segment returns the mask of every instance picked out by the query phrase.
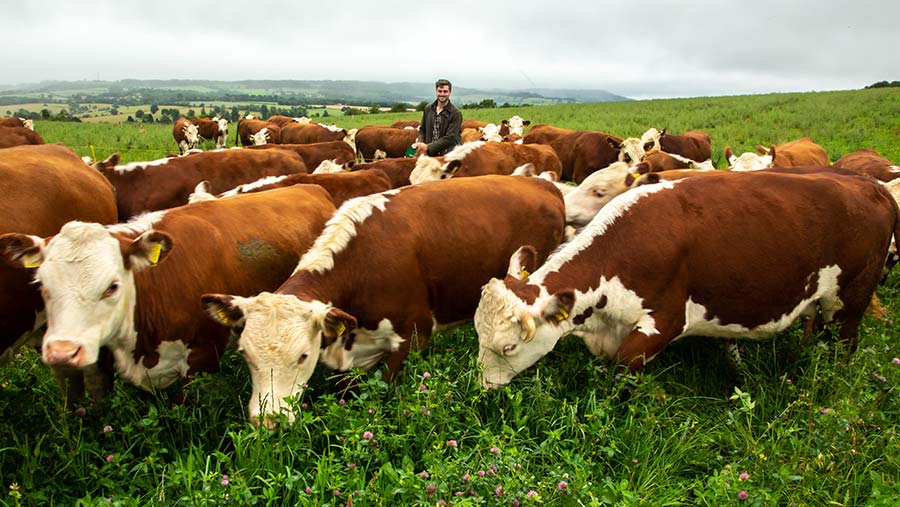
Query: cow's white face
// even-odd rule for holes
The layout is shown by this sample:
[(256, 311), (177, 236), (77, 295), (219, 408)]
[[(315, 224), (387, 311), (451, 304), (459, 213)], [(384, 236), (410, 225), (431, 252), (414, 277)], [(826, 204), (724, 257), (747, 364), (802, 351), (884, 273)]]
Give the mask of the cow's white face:
[(530, 125), (531, 121), (527, 121), (517, 115), (512, 117), (508, 119), (509, 133), (512, 134), (523, 135), (524, 126)]
[(42, 261), (36, 273), (36, 279), (40, 280), (47, 313), (47, 331), (43, 340), (42, 354), (45, 362), (52, 365), (63, 365), (81, 368), (96, 363), (99, 348), (121, 339), (133, 330), (136, 295), (134, 272), (155, 265), (159, 260), (163, 248), (168, 252), (172, 244), (155, 246), (145, 241), (158, 234), (151, 230), (128, 244), (99, 224), (70, 222), (42, 248)]
[(618, 158), (618, 161), (633, 165), (641, 161), (646, 154), (644, 144), (639, 138), (627, 138), (621, 142)]
[(187, 124), (183, 130), (185, 135), (185, 139), (187, 142), (190, 148), (192, 148), (199, 143), (199, 130), (197, 126), (193, 124)]
[(228, 131), (228, 120), (223, 118), (219, 118), (215, 121), (217, 121), (218, 127), (218, 131), (222, 134), (227, 135)]
[(578, 227), (585, 225), (591, 221), (601, 208), (618, 195), (628, 190), (641, 175), (637, 173), (626, 162), (615, 162), (606, 168), (591, 174), (575, 189), (565, 194), (564, 198), (566, 213), (566, 223)]
[(443, 163), (438, 159), (425, 155), (421, 155), (417, 160), (414, 168), (409, 177), (411, 184), (420, 184), (429, 181), (434, 181), (442, 179), (443, 172)]
[(24, 127), (34, 131), (34, 129), (33, 120), (29, 119), (20, 118), (20, 120), (22, 120)]
[(344, 172), (344, 168), (342, 165), (338, 164), (332, 160), (323, 160), (319, 165), (311, 174), (329, 174), (340, 173)]
[(653, 147), (647, 149), (660, 149), (659, 141), (661, 136), (661, 132), (658, 129), (650, 127), (641, 137), (642, 144), (653, 143)]
[(478, 362), (481, 370), (482, 384), (486, 389), (506, 385), (517, 374), (529, 367), (553, 349), (559, 338), (559, 334), (553, 326), (543, 324), (538, 313), (505, 287), (503, 281), (495, 278), (483, 287), (481, 297), (474, 318), (474, 323), (479, 339), (479, 349)]
[(254, 145), (263, 145), (267, 144), (267, 141), (269, 137), (268, 128), (264, 128), (253, 134), (249, 137)]
[(772, 167), (773, 161), (773, 157), (770, 155), (760, 155), (750, 152), (746, 152), (738, 157), (733, 155), (729, 159), (729, 169), (733, 171), (756, 171)]
[(483, 127), (479, 127), (479, 129), (482, 133), (481, 139), (488, 142), (502, 142), (503, 138), (500, 134), (501, 126), (496, 124), (491, 123)]
[(265, 415), (283, 412), (292, 423), (295, 417), (284, 400), (289, 397), (300, 397), (303, 392), (303, 386), (312, 375), (321, 353), (324, 325), (330, 307), (322, 303), (302, 301), (291, 295), (264, 292), (254, 297), (246, 298), (235, 296), (204, 296), (204, 305), (213, 318), (224, 324), (236, 327), (243, 327), (238, 343), (238, 348), (246, 360), (251, 374), (253, 390), (248, 406), (249, 417), (256, 424), (262, 423), (272, 426)]

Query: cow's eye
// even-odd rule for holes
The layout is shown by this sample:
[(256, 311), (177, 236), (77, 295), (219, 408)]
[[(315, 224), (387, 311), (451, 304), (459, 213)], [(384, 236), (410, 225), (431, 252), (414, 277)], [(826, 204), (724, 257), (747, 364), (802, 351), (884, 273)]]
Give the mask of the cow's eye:
[(600, 190), (594, 190), (593, 193), (596, 197), (600, 198), (604, 197), (604, 192)]
[(309, 354), (308, 353), (304, 353), (298, 358), (297, 363), (299, 365), (304, 363), (308, 357)]
[(107, 298), (113, 295), (118, 291), (119, 287), (119, 283), (115, 281), (114, 280), (107, 288), (103, 293), (102, 298)]
[(516, 344), (508, 344), (503, 347), (503, 352), (506, 356), (507, 355), (511, 353), (515, 350), (516, 346)]

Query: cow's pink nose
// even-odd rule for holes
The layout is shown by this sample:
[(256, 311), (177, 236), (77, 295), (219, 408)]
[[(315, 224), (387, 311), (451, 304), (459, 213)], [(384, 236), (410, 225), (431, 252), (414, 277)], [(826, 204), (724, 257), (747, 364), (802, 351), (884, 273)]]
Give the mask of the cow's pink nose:
[(78, 367), (83, 363), (84, 357), (84, 349), (80, 344), (70, 341), (56, 341), (48, 343), (43, 346), (43, 359), (46, 364), (51, 365), (65, 365)]

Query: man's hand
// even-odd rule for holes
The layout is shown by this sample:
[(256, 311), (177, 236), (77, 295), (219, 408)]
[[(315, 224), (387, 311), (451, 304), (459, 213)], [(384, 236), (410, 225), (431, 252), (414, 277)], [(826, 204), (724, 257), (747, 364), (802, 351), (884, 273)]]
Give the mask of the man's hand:
[(428, 145), (425, 143), (420, 142), (416, 142), (411, 146), (416, 149), (416, 154), (417, 156), (422, 155), (427, 155), (427, 151)]

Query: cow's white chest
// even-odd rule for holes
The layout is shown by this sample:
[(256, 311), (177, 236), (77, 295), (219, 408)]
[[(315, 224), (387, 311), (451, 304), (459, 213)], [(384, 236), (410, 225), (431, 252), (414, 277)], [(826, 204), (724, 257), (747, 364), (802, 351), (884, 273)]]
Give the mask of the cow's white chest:
[(354, 368), (369, 370), (374, 366), (386, 355), (398, 349), (403, 340), (396, 332), (389, 320), (384, 318), (375, 330), (360, 328), (354, 331), (354, 338), (352, 346), (348, 351), (345, 347), (343, 341), (339, 341), (327, 347), (322, 353), (320, 360), (330, 368), (342, 371), (347, 371)]
[(186, 376), (189, 368), (188, 361), (190, 350), (184, 342), (176, 340), (177, 341), (165, 341), (160, 344), (157, 350), (159, 354), (159, 362), (151, 368), (146, 368), (141, 360), (135, 363), (133, 353), (129, 350), (118, 348), (114, 348), (114, 356), (117, 370), (121, 376), (130, 382), (146, 390), (166, 388), (176, 381)]
[(833, 265), (819, 269), (816, 291), (808, 298), (802, 299), (792, 310), (780, 316), (773, 316), (772, 320), (751, 329), (736, 323), (722, 324), (719, 318), (711, 314), (706, 307), (693, 301), (689, 298), (685, 305), (685, 326), (679, 337), (691, 335), (730, 338), (761, 339), (769, 337), (787, 328), (801, 315), (808, 316), (814, 315), (817, 303), (825, 321), (830, 321), (836, 311), (843, 307), (843, 303), (838, 296), (838, 277), (841, 271), (839, 266)]

